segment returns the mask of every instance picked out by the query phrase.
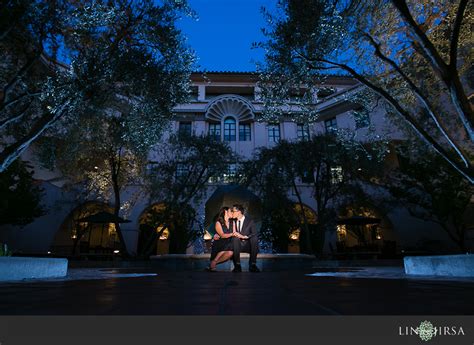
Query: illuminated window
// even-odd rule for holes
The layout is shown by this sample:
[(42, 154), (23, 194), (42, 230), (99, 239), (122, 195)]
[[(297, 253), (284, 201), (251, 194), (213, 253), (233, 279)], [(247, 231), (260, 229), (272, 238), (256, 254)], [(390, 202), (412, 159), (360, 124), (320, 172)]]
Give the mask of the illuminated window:
[(343, 180), (343, 172), (342, 167), (338, 166), (337, 167), (333, 167), (330, 169), (331, 173), (331, 183), (334, 184), (341, 183)]
[(344, 241), (346, 238), (347, 234), (346, 225), (337, 225), (337, 240), (340, 241)]

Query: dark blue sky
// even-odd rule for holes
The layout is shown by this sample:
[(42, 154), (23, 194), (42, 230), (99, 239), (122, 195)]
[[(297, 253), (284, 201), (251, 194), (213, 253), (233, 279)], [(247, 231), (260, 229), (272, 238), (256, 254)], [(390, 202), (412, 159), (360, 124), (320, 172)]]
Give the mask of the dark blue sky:
[(189, 4), (197, 13), (199, 20), (195, 20), (187, 18), (180, 20), (178, 24), (188, 38), (188, 43), (195, 51), (198, 57), (198, 65), (201, 70), (212, 71), (255, 71), (255, 61), (262, 61), (264, 52), (260, 49), (251, 49), (252, 42), (264, 40), (261, 29), (265, 24), (260, 8), (264, 6), (269, 9), (274, 9), (277, 0), (188, 0)]

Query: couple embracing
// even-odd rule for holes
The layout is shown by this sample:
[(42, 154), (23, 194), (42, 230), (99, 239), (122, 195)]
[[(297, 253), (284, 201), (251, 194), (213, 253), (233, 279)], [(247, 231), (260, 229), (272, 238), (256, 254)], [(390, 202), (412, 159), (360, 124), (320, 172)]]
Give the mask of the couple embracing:
[(215, 272), (217, 264), (225, 262), (232, 259), (234, 264), (233, 272), (242, 272), (240, 261), (240, 253), (245, 252), (250, 254), (249, 267), (249, 272), (261, 272), (256, 264), (258, 249), (258, 240), (256, 226), (253, 220), (244, 214), (244, 207), (239, 204), (235, 204), (232, 208), (228, 207), (222, 207), (218, 214), (215, 226), (216, 233), (213, 238), (210, 262), (210, 266), (206, 269), (211, 272)]

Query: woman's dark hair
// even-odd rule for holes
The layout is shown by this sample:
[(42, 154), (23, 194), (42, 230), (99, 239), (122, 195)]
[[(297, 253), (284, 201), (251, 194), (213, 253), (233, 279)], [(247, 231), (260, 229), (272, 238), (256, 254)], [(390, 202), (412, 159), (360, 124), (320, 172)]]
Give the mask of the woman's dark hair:
[(229, 211), (229, 207), (225, 206), (221, 208), (216, 218), (216, 221), (220, 222), (223, 227), (225, 226), (225, 213), (228, 209)]

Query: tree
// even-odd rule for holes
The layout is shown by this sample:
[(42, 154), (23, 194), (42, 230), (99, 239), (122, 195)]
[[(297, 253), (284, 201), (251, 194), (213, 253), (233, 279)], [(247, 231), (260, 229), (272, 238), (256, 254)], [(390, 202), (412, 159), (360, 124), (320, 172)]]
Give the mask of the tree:
[(466, 180), (461, 177), (442, 159), (425, 150), (414, 149), (408, 145), (400, 145), (397, 150), (400, 158), (400, 166), (391, 172), (383, 182), (391, 193), (397, 204), (406, 207), (411, 215), (420, 219), (433, 222), (439, 225), (459, 248), (461, 252), (465, 252), (469, 249), (466, 245), (466, 233), (470, 225), (467, 218), (469, 207), (473, 207), (472, 200), (474, 193), (473, 187)]
[[(77, 113), (87, 113), (91, 116), (113, 116), (104, 110), (116, 106), (117, 100), (128, 104), (130, 114), (127, 125), (138, 131), (149, 126), (155, 128), (154, 122), (162, 123), (161, 119), (169, 117), (171, 107), (182, 99), (188, 87), (189, 75), (194, 59), (175, 23), (181, 14), (191, 13), (185, 1), (165, 0), (159, 3), (149, 0), (133, 1), (94, 1), (86, 4), (71, 0), (49, 1), (9, 1), (2, 5), (0, 41), (5, 62), (2, 66), (1, 81), (4, 86), (0, 98), (0, 116), (2, 135), (13, 134), (2, 142), (0, 156), (0, 171), (2, 171), (36, 140), (54, 125), (67, 127), (72, 123), (80, 123)], [(145, 147), (155, 140), (156, 135), (146, 136)], [(59, 56), (65, 63), (56, 62)], [(38, 71), (33, 74), (33, 65)]]
[[(268, 40), (260, 45), (266, 48), (266, 72), (272, 76), (280, 76), (285, 79), (292, 78), (304, 85), (308, 80), (323, 79), (329, 69), (348, 74), (382, 98), (390, 111), (397, 115), (398, 123), (406, 124), (433, 150), (442, 157), (470, 182), (474, 182), (472, 159), (474, 152), (474, 114), (468, 99), (470, 87), (467, 82), (473, 67), (469, 67), (473, 43), (469, 25), (473, 14), (472, 2), (461, 0), (457, 2), (440, 0), (435, 2), (424, 1), (384, 0), (358, 1), (283, 0), (279, 2), (279, 12), (274, 15), (264, 11), (271, 27), (266, 31)], [(279, 84), (278, 78), (273, 82)]]
[(304, 224), (304, 220), (299, 217), (294, 208), (295, 203), (288, 197), (287, 193), (292, 187), (293, 180), (288, 179), (286, 173), (289, 169), (282, 169), (280, 164), (288, 162), (285, 158), (281, 163), (281, 153), (288, 154), (287, 150), (267, 149), (261, 149), (254, 159), (243, 162), (239, 174), (241, 177), (240, 183), (252, 189), (259, 196), (262, 206), (262, 224), (259, 236), (262, 240), (272, 243), (272, 247), (276, 252), (283, 253), (288, 252), (289, 236), (293, 230)]
[(363, 143), (344, 139), (335, 135), (316, 135), (310, 140), (295, 142), (280, 141), (275, 147), (262, 149), (252, 164), (254, 168), (248, 176), (248, 181), (253, 188), (263, 190), (264, 195), (266, 183), (271, 183), (276, 180), (282, 186), (280, 193), (292, 192), (296, 196), (297, 204), (304, 211), (304, 206), (300, 188), (297, 183), (297, 179), (311, 187), (314, 200), (316, 205), (317, 223), (315, 227), (310, 226), (305, 211), (299, 215), (299, 223), (302, 227), (302, 233), (300, 239), (301, 252), (321, 254), (325, 232), (335, 227), (334, 219), (341, 204), (345, 204), (359, 195), (364, 193), (365, 185), (382, 167), (381, 163), (385, 152), (383, 143)]
[(198, 202), (205, 194), (210, 179), (222, 175), (227, 171), (229, 162), (233, 161), (234, 154), (225, 142), (215, 141), (212, 137), (204, 136), (170, 135), (167, 143), (157, 147), (156, 156), (159, 160), (151, 165), (150, 169), (149, 184), (150, 204), (159, 203), (165, 205), (164, 209), (152, 213), (153, 220), (151, 226), (153, 230), (159, 226), (163, 227), (160, 233), (154, 230), (143, 250), (143, 256), (149, 256), (156, 240), (167, 227), (170, 232), (170, 252), (183, 253), (191, 242), (200, 235), (194, 229), (197, 222), (196, 213), (192, 206)]
[[(119, 1), (77, 9), (70, 18), (70, 27), (75, 28), (72, 33), (65, 36), (65, 45), (75, 53), (71, 66), (73, 76), (68, 89), (72, 93), (67, 95), (65, 102), (61, 97), (54, 107), (61, 107), (69, 102), (74, 94), (74, 108), (68, 107), (71, 116), (60, 116), (49, 131), (42, 157), (52, 162), (51, 167), (57, 168), (74, 183), (85, 181), (107, 200), (109, 193), (114, 197), (114, 213), (117, 217), (124, 206), (121, 201), (121, 193), (125, 187), (140, 181), (148, 153), (154, 145), (158, 143), (164, 130), (173, 114), (172, 107), (187, 100), (193, 57), (180, 32), (175, 26), (175, 22), (181, 12), (186, 9), (184, 1), (164, 1), (161, 6), (152, 1), (144, 0), (137, 2)], [(116, 222), (115, 226), (122, 245), (125, 246), (120, 224)], [(53, 89), (62, 95), (61, 88), (53, 83)], [(128, 254), (124, 246), (123, 255)], [(50, 96), (55, 100), (53, 91)]]
[(0, 174), (0, 193), (2, 197), (0, 200), (0, 225), (8, 224), (13, 225), (18, 225), (22, 226), (31, 223), (37, 217), (44, 215), (46, 211), (41, 205), (42, 190), (32, 177), (34, 173), (29, 165), (25, 162), (19, 160), (10, 165), (8, 169)]

